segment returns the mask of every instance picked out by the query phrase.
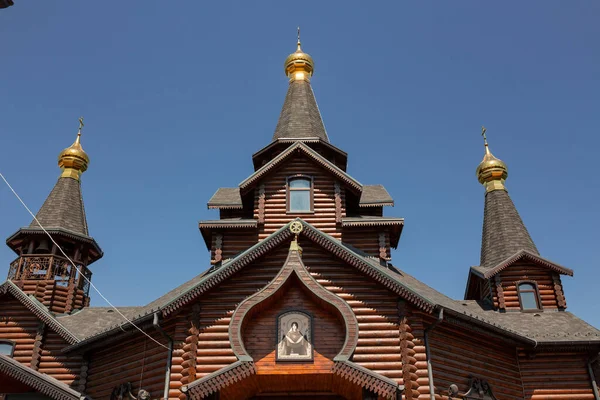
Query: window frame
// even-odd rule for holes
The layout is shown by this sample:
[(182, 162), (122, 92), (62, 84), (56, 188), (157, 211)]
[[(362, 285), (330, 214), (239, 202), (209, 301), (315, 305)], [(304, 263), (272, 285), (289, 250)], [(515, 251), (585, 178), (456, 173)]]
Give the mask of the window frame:
[[(525, 280), (517, 281), (516, 284), (517, 293), (519, 301), (520, 308), (522, 312), (538, 312), (543, 310), (539, 289), (537, 282), (533, 281)], [(520, 287), (523, 284), (528, 284), (533, 286), (533, 291), (536, 302), (537, 308), (525, 309), (523, 306), (522, 293), (528, 293), (532, 292), (529, 289), (522, 291)]]
[(12, 340), (6, 339), (0, 339), (0, 344), (6, 344), (11, 345), (11, 349), (10, 353), (6, 355), (7, 357), (12, 358), (13, 358), (14, 353), (16, 346), (16, 342)]
[[(286, 177), (286, 214), (314, 214), (314, 180), (313, 176), (302, 174), (294, 174)], [(290, 209), (291, 205), (291, 191), (305, 191), (307, 190), (309, 191), (309, 195), (310, 209), (298, 211)], [(310, 181), (310, 187), (307, 189), (292, 189), (289, 182), (296, 179), (304, 179)]]

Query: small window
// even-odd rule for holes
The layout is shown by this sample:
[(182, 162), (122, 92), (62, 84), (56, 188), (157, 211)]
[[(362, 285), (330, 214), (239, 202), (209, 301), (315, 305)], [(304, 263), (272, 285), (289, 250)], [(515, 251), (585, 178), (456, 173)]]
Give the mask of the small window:
[(13, 355), (15, 345), (14, 342), (10, 341), (0, 341), (0, 354), (10, 357), (14, 356)]
[(539, 302), (537, 289), (535, 285), (531, 283), (522, 283), (518, 285), (519, 298), (522, 310), (537, 310), (541, 309)]
[(312, 179), (305, 177), (295, 177), (291, 178), (288, 178), (288, 212), (312, 212)]

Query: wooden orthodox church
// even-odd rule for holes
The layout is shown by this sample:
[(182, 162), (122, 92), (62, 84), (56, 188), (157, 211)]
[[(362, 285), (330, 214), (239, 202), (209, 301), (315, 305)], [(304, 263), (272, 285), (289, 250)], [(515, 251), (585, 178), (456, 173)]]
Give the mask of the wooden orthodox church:
[(200, 231), (210, 254), (210, 269), (145, 306), (112, 308), (89, 306), (90, 266), (104, 254), (88, 230), (79, 181), (89, 162), (79, 138), (59, 155), (60, 178), (32, 223), (8, 237), (7, 244), (18, 256), (10, 265), (8, 280), (0, 286), (0, 392), (5, 399), (223, 399), (450, 399), (600, 399), (598, 393), (600, 332), (569, 312), (560, 279), (574, 272), (540, 255), (505, 188), (508, 167), (491, 153), (486, 142), (483, 160), (477, 168), (477, 177), (486, 190), (480, 265), (470, 268), (464, 300), (453, 300), (391, 265), (390, 250), (398, 245), (403, 229), (403, 218), (384, 216), (384, 207), (395, 204), (383, 185), (362, 185), (347, 172), (347, 154), (329, 141), (310, 83), (314, 63), (298, 44), (297, 50), (284, 61), (289, 87), (272, 141), (253, 155), (254, 171), (235, 188), (218, 188), (207, 207), (219, 210), (219, 219), (199, 222)]

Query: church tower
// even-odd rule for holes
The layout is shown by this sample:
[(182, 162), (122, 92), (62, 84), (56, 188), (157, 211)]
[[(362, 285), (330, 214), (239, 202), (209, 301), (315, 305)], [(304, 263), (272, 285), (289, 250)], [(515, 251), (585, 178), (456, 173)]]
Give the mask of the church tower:
[[(80, 118), (80, 127), (75, 142), (59, 154), (58, 164), (62, 172), (57, 182), (30, 225), (19, 230), (7, 239), (7, 245), (19, 256), (10, 264), (8, 278), (26, 293), (32, 295), (53, 313), (66, 313), (89, 305), (89, 284), (85, 278), (90, 279), (92, 274), (88, 266), (103, 256), (102, 251), (94, 239), (89, 235), (81, 189), (81, 176), (88, 168), (89, 158), (80, 143), (82, 123)], [(56, 245), (51, 241), (44, 229), (51, 235)], [(77, 268), (74, 268), (68, 258), (72, 260)]]
[(480, 300), (486, 302), (499, 311), (529, 311), (564, 310), (566, 306), (560, 275), (573, 276), (573, 271), (546, 259), (542, 258), (505, 187), (505, 181), (508, 175), (508, 169), (505, 163), (491, 154), (485, 133), (485, 127), (483, 131), (485, 151), (484, 158), (478, 166), (476, 172), (479, 182), (485, 187), (485, 200), (480, 265), (471, 268), (465, 298), (467, 300)]

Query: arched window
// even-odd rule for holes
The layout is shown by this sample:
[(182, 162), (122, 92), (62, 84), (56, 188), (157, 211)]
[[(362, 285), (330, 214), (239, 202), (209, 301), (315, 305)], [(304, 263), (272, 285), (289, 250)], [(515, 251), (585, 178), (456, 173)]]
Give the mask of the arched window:
[(303, 212), (313, 212), (313, 183), (311, 177), (299, 176), (296, 177), (289, 177), (287, 180), (287, 211), (296, 213)]
[(522, 311), (523, 310), (537, 310), (541, 309), (537, 288), (536, 284), (526, 282), (518, 284), (518, 293)]
[(0, 343), (0, 354), (10, 357), (14, 356), (13, 355), (15, 344), (14, 342), (5, 340), (1, 340)]

